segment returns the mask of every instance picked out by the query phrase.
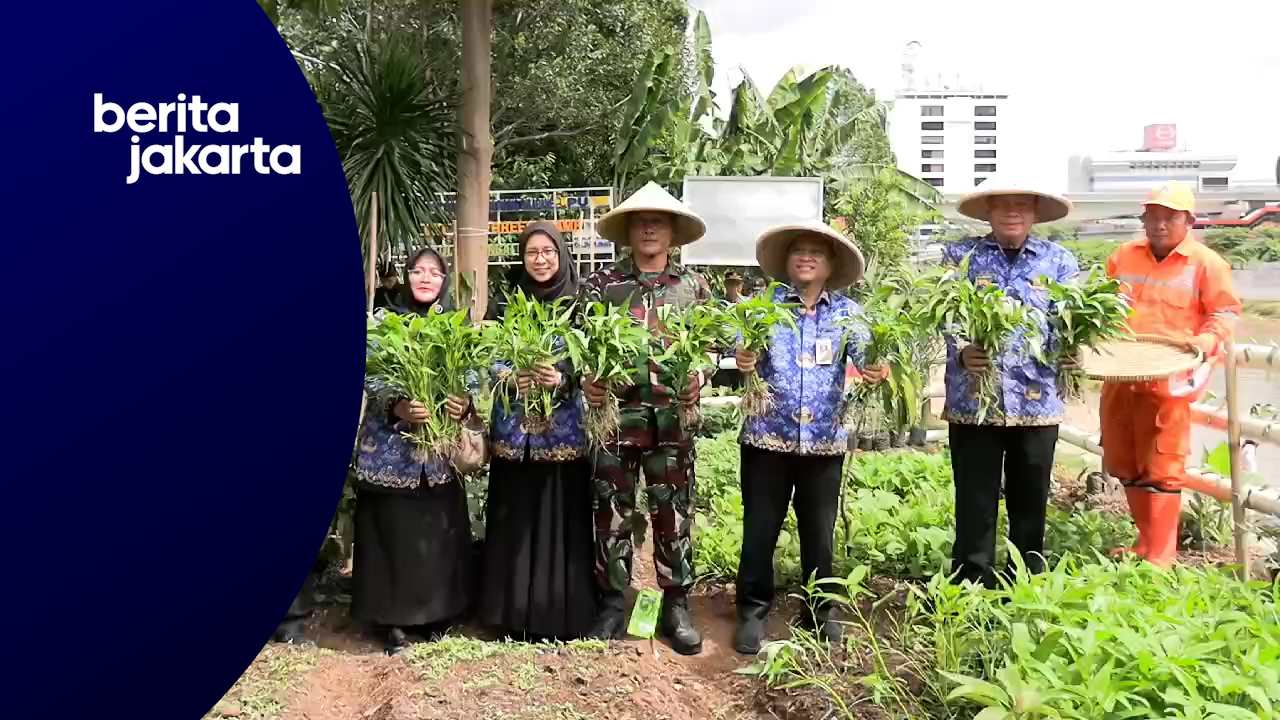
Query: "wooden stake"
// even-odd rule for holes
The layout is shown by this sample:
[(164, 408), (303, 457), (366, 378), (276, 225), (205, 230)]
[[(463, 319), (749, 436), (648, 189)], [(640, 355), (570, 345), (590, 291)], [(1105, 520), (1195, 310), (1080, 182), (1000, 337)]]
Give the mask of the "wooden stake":
[(374, 308), (374, 298), (376, 293), (378, 277), (376, 272), (378, 252), (377, 232), (378, 228), (378, 204), (377, 191), (371, 193), (372, 197), (370, 227), (370, 235), (369, 256), (367, 272), (368, 293), (367, 302), (367, 312), (370, 316)]
[(1249, 539), (1246, 524), (1246, 510), (1244, 504), (1244, 491), (1240, 457), (1241, 445), (1241, 437), (1237, 403), (1237, 374), (1234, 341), (1229, 339), (1226, 343), (1226, 396), (1228, 419), (1228, 436), (1232, 492), (1231, 498), (1235, 552), (1241, 578), (1247, 581), (1250, 574), (1248, 552)]
[[(376, 268), (377, 264), (377, 252), (378, 248), (377, 239), (378, 209), (377, 196), (376, 190), (372, 195), (370, 227), (370, 240), (367, 273), (367, 317), (372, 317), (377, 278)], [(367, 392), (362, 391), (362, 401), (356, 436), (356, 443), (359, 443), (359, 429), (362, 425), (367, 406)]]
[[(372, 197), (371, 206), (369, 256), (367, 266), (367, 297), (366, 301), (367, 317), (372, 317), (378, 278), (377, 269), (378, 246), (377, 238), (378, 218), (378, 201), (376, 191), (371, 193)], [(347, 556), (344, 560), (344, 570), (349, 574), (352, 569), (353, 554), (350, 550), (353, 546), (352, 538), (346, 537), (343, 544)], [(356, 431), (355, 442), (358, 446), (360, 430), (367, 408), (368, 397), (366, 391), (362, 390), (362, 400), (360, 413)], [(345, 498), (345, 490), (344, 495), (340, 502)], [(340, 527), (339, 532), (344, 532)]]

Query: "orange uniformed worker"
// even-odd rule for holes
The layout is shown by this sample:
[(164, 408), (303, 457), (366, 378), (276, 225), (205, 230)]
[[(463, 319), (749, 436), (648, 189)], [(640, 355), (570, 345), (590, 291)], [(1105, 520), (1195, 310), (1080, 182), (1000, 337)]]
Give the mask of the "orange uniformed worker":
[(1170, 567), (1176, 556), (1182, 489), (1190, 446), (1191, 402), (1202, 393), (1214, 364), (1223, 358), (1225, 347), (1241, 309), (1241, 301), (1233, 290), (1229, 263), (1190, 234), (1194, 221), (1194, 191), (1184, 183), (1168, 182), (1156, 187), (1144, 202), (1143, 223), (1146, 238), (1125, 243), (1108, 258), (1107, 273), (1123, 283), (1134, 304), (1128, 327), (1135, 333), (1165, 336), (1193, 345), (1203, 353), (1204, 363), (1192, 373), (1157, 382), (1139, 383), (1104, 382), (1101, 403), (1101, 423), (1104, 469), (1122, 483), (1139, 534), (1133, 552), (1159, 567)]

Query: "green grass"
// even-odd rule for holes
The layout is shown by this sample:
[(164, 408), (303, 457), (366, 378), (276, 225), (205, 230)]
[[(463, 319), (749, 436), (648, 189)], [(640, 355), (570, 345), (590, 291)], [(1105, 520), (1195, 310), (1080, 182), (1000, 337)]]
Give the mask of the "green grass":
[[(510, 641), (490, 641), (458, 636), (446, 636), (438, 641), (411, 645), (403, 654), (406, 663), (423, 674), (425, 680), (440, 680), (455, 664), (480, 662), (499, 655), (533, 659), (539, 652), (564, 648), (575, 652), (593, 654), (603, 653), (608, 647), (607, 643), (593, 640), (579, 640), (562, 643), (529, 643)], [(474, 682), (481, 682), (482, 678), (477, 678)]]
[(245, 720), (272, 720), (279, 717), (284, 708), (285, 695), (289, 687), (297, 678), (313, 668), (319, 657), (332, 651), (303, 648), (284, 645), (271, 645), (259, 655), (223, 699), (204, 717), (211, 720), (234, 714)]
[(1251, 301), (1243, 303), (1242, 315), (1265, 319), (1280, 319), (1280, 301)]
[(1058, 450), (1055, 454), (1054, 474), (1060, 481), (1068, 479), (1074, 480), (1082, 474), (1088, 471), (1095, 471), (1100, 469), (1100, 458), (1086, 451), (1073, 452), (1075, 446), (1067, 446), (1060, 442), (1058, 446)]

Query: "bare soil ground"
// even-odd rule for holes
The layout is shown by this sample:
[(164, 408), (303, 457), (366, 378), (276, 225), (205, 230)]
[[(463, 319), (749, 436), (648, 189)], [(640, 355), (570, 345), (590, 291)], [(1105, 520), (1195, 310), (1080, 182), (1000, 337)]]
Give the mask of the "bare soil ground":
[[(407, 720), (411, 718), (450, 720), (584, 719), (687, 720), (706, 718), (733, 720), (779, 716), (766, 708), (773, 704), (752, 679), (733, 672), (753, 661), (732, 650), (735, 614), (732, 587), (702, 587), (690, 600), (696, 622), (704, 637), (703, 652), (694, 658), (677, 655), (660, 641), (636, 640), (608, 643), (585, 641), (558, 646), (499, 641), (487, 629), (463, 625), (438, 642), (419, 642), (397, 658), (384, 656), (380, 642), (366, 635), (349, 620), (345, 601), (319, 608), (308, 626), (308, 636), (318, 642), (316, 649), (268, 645), (232, 690), (207, 716), (294, 720)], [(785, 638), (789, 633), (787, 622), (799, 609), (798, 601), (789, 600), (771, 615), (770, 638)], [(635, 586), (656, 587), (649, 545), (636, 556)]]
[[(816, 690), (770, 691), (760, 680), (734, 672), (754, 661), (732, 650), (735, 615), (732, 585), (701, 587), (689, 600), (705, 642), (702, 654), (692, 657), (678, 656), (660, 641), (632, 640), (609, 643), (582, 641), (558, 645), (511, 642), (497, 638), (491, 630), (464, 624), (436, 642), (417, 642), (398, 657), (386, 657), (379, 640), (367, 635), (349, 620), (347, 599), (329, 588), (306, 631), (317, 647), (268, 645), (206, 719), (241, 718), (256, 720), (606, 720), (756, 720), (766, 718), (805, 720), (831, 717), (831, 702)], [(1069, 507), (1076, 502), (1123, 512), (1123, 494), (1114, 488), (1087, 499), (1082, 478), (1060, 472), (1056, 502)], [(799, 613), (800, 600), (788, 597), (770, 616), (770, 639), (789, 637), (788, 621)], [(1179, 562), (1196, 565), (1227, 565), (1232, 559), (1229, 550), (1181, 553)], [(636, 587), (656, 587), (649, 545), (636, 557)], [(885, 711), (866, 700), (851, 708), (858, 718), (884, 718)], [(903, 606), (895, 599), (882, 606), (874, 626), (883, 627)], [(871, 588), (877, 597), (895, 594), (894, 579), (872, 579)], [(844, 698), (859, 698), (867, 689), (853, 686), (840, 689)], [(844, 658), (844, 663), (858, 664), (858, 658)]]

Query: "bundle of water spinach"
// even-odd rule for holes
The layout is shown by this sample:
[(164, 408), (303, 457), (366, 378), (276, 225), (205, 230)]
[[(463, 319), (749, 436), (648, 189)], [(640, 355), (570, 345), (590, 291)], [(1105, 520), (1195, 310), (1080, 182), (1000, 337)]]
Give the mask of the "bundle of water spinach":
[(1052, 358), (1058, 363), (1057, 385), (1059, 396), (1068, 401), (1082, 400), (1082, 387), (1086, 371), (1075, 362), (1063, 366), (1062, 361), (1066, 359), (1078, 360), (1084, 346), (1095, 350), (1098, 343), (1130, 336), (1127, 324), (1132, 308), (1128, 298), (1123, 295), (1121, 281), (1096, 268), (1083, 279), (1060, 283), (1051, 278), (1043, 277), (1051, 303), (1049, 317), (1057, 339), (1057, 349)]
[(485, 332), (469, 321), (467, 312), (462, 310), (418, 316), (387, 312), (369, 319), (367, 335), (366, 380), (371, 390), (418, 402), (426, 408), (428, 416), (425, 422), (413, 425), (411, 431), (406, 433), (422, 456), (448, 454), (453, 450), (460, 437), (462, 427), (448, 417), (446, 406), (449, 396), (465, 397), (471, 392), (470, 382), (491, 363), (492, 348)]
[(980, 371), (967, 371), (977, 399), (977, 421), (980, 425), (993, 413), (1003, 413), (1000, 398), (999, 360), (1009, 349), (1010, 343), (1021, 333), (1021, 350), (1041, 363), (1046, 363), (1040, 326), (1043, 313), (1016, 300), (995, 284), (976, 284), (969, 277), (971, 255), (966, 255), (957, 267), (944, 269), (936, 275), (936, 285), (926, 303), (925, 316), (931, 324), (954, 338), (980, 346), (991, 360), (991, 365)]

